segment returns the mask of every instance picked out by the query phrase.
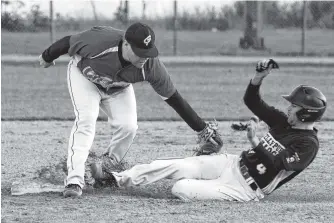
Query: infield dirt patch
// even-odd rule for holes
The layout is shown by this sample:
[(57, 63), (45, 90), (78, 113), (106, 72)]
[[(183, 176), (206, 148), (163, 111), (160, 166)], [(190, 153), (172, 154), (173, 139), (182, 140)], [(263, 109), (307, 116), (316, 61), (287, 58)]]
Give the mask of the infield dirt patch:
[[(170, 222), (334, 222), (332, 212), (334, 205), (333, 199), (334, 195), (332, 174), (334, 170), (332, 163), (334, 141), (333, 137), (334, 123), (330, 122), (318, 123), (319, 137), (321, 145), (316, 159), (305, 171), (293, 180), (260, 202), (243, 203), (212, 201), (185, 203), (173, 198), (170, 192), (173, 181), (164, 180), (148, 186), (128, 189), (106, 189), (86, 191), (80, 199), (64, 199), (60, 193), (46, 193), (30, 195), (16, 196), (10, 196), (10, 187), (13, 181), (20, 179), (29, 179), (36, 176), (36, 173), (44, 167), (58, 165), (67, 152), (67, 142), (73, 122), (60, 122), (56, 121), (48, 122), (6, 122), (2, 123), (2, 149), (1, 153), (2, 161), (1, 185), (2, 201), (2, 222)], [(196, 134), (183, 122), (139, 122), (139, 130), (133, 145), (126, 159), (130, 166), (139, 163), (146, 163), (160, 157), (173, 156), (191, 156), (195, 147)], [(238, 154), (243, 150), (249, 148), (246, 137), (245, 132), (235, 132), (230, 129), (231, 122), (219, 122), (219, 127), (224, 139), (224, 148), (229, 153)], [(110, 130), (107, 122), (98, 122), (95, 140), (91, 150), (100, 155), (109, 143), (110, 135)], [(267, 129), (263, 124), (260, 129), (259, 136)]]

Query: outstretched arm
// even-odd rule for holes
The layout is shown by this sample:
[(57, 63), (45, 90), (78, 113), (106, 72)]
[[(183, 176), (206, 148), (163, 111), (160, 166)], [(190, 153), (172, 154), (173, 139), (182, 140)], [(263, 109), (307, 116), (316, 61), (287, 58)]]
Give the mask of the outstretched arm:
[(177, 90), (171, 97), (165, 100), (165, 102), (173, 108), (180, 116), (194, 131), (198, 132), (204, 129), (206, 125), (202, 118), (201, 119), (198, 115), (188, 103), (185, 99), (184, 100)]
[(285, 114), (277, 109), (269, 105), (261, 99), (260, 92), (259, 93), (260, 86), (263, 80), (270, 72), (272, 68), (278, 68), (277, 64), (274, 60), (270, 59), (261, 61), (257, 64), (256, 73), (254, 77), (251, 80), (246, 90), (244, 97), (244, 102), (247, 107), (258, 117), (271, 127), (279, 123), (285, 123), (287, 119)]
[[(179, 93), (174, 86), (170, 77), (164, 65), (158, 58), (153, 58), (155, 59), (148, 60), (144, 67), (144, 72), (148, 75), (143, 75), (153, 88), (163, 99), (166, 103), (174, 109), (180, 116), (193, 130), (197, 132), (200, 144), (204, 143), (211, 144), (207, 147), (200, 147), (203, 148), (211, 148), (216, 151), (211, 151), (211, 153), (220, 151), (223, 143), (218, 132), (217, 126), (211, 123), (207, 123), (200, 117), (183, 97)], [(205, 153), (196, 153), (202, 155)]]

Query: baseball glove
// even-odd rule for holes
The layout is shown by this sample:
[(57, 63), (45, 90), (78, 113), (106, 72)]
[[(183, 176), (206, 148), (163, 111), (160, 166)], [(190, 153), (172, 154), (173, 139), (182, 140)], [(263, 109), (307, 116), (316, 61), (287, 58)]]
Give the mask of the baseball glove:
[(247, 124), (244, 124), (240, 122), (241, 123), (232, 123), (231, 128), (236, 131), (245, 131), (247, 128)]
[[(239, 122), (241, 123), (232, 123), (231, 128), (236, 131), (246, 131), (248, 127), (248, 123), (243, 123)], [(260, 121), (258, 117), (256, 116), (252, 116), (250, 120), (254, 121), (255, 123), (259, 123)]]
[(218, 132), (218, 124), (215, 122), (208, 122), (206, 126), (202, 131), (198, 133), (198, 142), (199, 146), (196, 150), (194, 155), (198, 156), (203, 155), (209, 155), (213, 153), (218, 153), (221, 149), (223, 145), (223, 139), (222, 141), (221, 136)]

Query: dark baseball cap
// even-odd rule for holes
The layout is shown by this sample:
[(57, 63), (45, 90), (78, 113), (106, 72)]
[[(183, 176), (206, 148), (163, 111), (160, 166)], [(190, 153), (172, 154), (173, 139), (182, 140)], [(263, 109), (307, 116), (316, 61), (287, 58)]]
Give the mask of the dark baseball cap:
[(133, 24), (129, 26), (125, 33), (125, 37), (126, 41), (130, 44), (133, 51), (136, 55), (142, 58), (153, 58), (158, 56), (158, 51), (154, 43), (155, 43), (155, 35), (152, 29), (148, 26), (142, 23), (138, 22)]

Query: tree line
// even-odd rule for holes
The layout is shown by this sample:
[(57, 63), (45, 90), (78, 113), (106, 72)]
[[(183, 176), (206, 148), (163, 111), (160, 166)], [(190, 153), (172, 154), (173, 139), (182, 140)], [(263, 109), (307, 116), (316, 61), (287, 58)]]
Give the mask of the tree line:
[[(237, 1), (232, 5), (226, 5), (220, 8), (214, 7), (208, 7), (204, 9), (196, 8), (193, 12), (187, 11), (182, 11), (178, 13), (176, 27), (181, 30), (219, 30), (221, 31), (229, 29), (241, 28), (243, 25), (244, 7), (242, 1)], [(24, 2), (20, 1), (9, 1), (1, 0), (2, 7), (1, 18), (2, 29), (13, 32), (22, 31), (36, 32), (49, 30), (50, 24), (49, 15), (42, 12), (37, 4), (33, 5), (28, 12), (24, 14), (20, 14), (14, 11), (10, 12), (6, 11), (6, 7), (14, 4), (17, 9), (24, 7)], [(263, 4), (263, 18), (264, 26), (275, 28), (280, 28), (301, 27), (302, 23), (302, 1), (290, 2), (266, 1)], [(95, 19), (90, 20), (65, 16), (57, 13), (55, 17), (55, 22), (57, 30), (79, 30), (85, 28), (82, 26), (93, 25), (103, 25), (107, 24), (121, 26), (125, 26), (132, 20), (141, 20), (144, 18), (133, 18), (129, 21), (125, 19), (128, 16), (124, 14), (128, 11), (120, 5), (114, 14), (114, 18), (109, 20), (103, 19), (98, 19), (98, 12), (95, 16)], [(308, 11), (307, 24), (308, 28), (325, 28), (334, 29), (334, 2), (330, 1), (307, 1)], [(174, 29), (174, 19), (171, 15), (160, 18), (145, 18), (146, 22), (162, 28)]]

